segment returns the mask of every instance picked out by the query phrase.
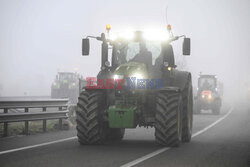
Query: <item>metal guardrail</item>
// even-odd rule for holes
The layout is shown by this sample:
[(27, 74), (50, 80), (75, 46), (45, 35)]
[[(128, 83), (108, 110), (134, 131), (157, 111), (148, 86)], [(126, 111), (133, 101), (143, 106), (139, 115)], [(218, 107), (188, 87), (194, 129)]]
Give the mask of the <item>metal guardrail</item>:
[(4, 114), (0, 115), (0, 123), (13, 122), (30, 121), (42, 120), (47, 119), (60, 119), (67, 118), (67, 114), (68, 112), (66, 109), (65, 111), (51, 112), (41, 113), (43, 112), (37, 113), (16, 113)]
[[(0, 100), (0, 109), (4, 109), (4, 113), (0, 113), (0, 123), (4, 123), (4, 129), (3, 136), (8, 136), (8, 123), (11, 122), (20, 122), (24, 121), (25, 123), (25, 128), (24, 133), (28, 135), (29, 133), (28, 129), (29, 125), (29, 121), (43, 120), (43, 131), (46, 131), (46, 120), (53, 119), (59, 119), (59, 128), (62, 129), (62, 119), (64, 119), (68, 118), (68, 112), (67, 107), (68, 99), (49, 99), (29, 100), (25, 99), (21, 100), (16, 100), (12, 99), (14, 100)], [(8, 113), (9, 108), (10, 109), (17, 109), (15, 108), (20, 108), (24, 109), (24, 112), (12, 113)], [(28, 113), (30, 108), (42, 108), (42, 112), (32, 112)], [(47, 108), (58, 108), (59, 111), (52, 111), (46, 112)]]
[(19, 99), (18, 100), (28, 99), (32, 100), (37, 99), (48, 99), (52, 97), (49, 96), (0, 96), (0, 101), (8, 99), (7, 100)]
[(47, 99), (31, 100), (27, 100), (23, 99), (25, 100), (1, 100), (0, 103), (0, 109), (18, 108), (35, 108), (52, 107), (67, 107), (67, 105), (68, 99)]

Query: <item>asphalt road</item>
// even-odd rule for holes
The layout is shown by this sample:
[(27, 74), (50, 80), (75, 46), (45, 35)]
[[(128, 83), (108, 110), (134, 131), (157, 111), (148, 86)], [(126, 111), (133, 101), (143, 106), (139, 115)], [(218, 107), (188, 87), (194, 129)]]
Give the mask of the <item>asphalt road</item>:
[[(239, 167), (250, 166), (250, 115), (248, 110), (242, 105), (231, 110), (227, 109), (223, 110), (221, 115), (217, 116), (208, 113), (194, 116), (194, 123), (193, 132), (194, 136), (191, 143), (187, 144), (183, 144), (178, 148), (164, 148), (156, 144), (154, 140), (154, 129), (150, 128), (138, 128), (134, 130), (126, 130), (124, 141), (98, 146), (80, 146), (75, 137), (75, 130), (46, 133), (28, 136), (20, 136), (4, 138), (0, 139), (0, 167), (11, 166), (33, 166), (37, 167), (42, 166), (76, 166), (97, 167), (101, 166), (108, 167), (115, 167), (124, 165), (124, 167), (133, 165), (138, 166), (151, 166), (155, 167), (162, 166), (225, 166), (232, 166)], [(25, 148), (23, 147), (35, 145), (33, 148)], [(48, 144), (48, 142), (55, 141), (57, 142)], [(21, 148), (17, 151), (11, 149)], [(38, 145), (44, 143), (44, 145)]]

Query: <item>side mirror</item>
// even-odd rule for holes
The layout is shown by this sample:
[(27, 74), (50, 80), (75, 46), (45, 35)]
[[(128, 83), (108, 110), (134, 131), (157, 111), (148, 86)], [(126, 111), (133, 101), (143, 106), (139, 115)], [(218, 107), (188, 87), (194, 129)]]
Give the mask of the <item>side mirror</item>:
[(183, 45), (183, 55), (190, 55), (191, 42), (190, 38), (184, 38)]
[(85, 56), (89, 55), (89, 50), (90, 46), (89, 45), (89, 39), (87, 38), (83, 39), (82, 40), (82, 55)]

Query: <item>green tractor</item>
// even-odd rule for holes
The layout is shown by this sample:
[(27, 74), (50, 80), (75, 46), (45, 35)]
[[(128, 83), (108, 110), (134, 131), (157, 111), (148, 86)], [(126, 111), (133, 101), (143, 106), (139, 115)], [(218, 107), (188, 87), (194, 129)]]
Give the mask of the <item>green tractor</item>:
[(155, 127), (155, 141), (161, 145), (173, 147), (179, 146), (183, 142), (190, 142), (192, 134), (193, 110), (193, 103), (192, 82), (191, 73), (177, 70), (175, 65), (173, 49), (170, 43), (180, 38), (184, 38), (183, 45), (183, 55), (190, 55), (190, 39), (183, 36), (174, 36), (170, 29), (159, 36), (159, 39), (151, 34), (147, 36), (145, 32), (138, 31), (118, 37), (114, 38), (109, 34), (110, 26), (107, 26), (108, 35), (102, 33), (100, 37), (89, 36), (82, 40), (82, 55), (89, 55), (89, 38), (94, 38), (101, 41), (101, 71), (97, 74), (97, 79), (87, 80), (88, 85), (81, 90), (78, 100), (76, 112), (77, 132), (78, 140), (82, 145), (103, 144), (109, 141), (122, 140), (126, 128), (147, 127)]
[(71, 72), (58, 72), (54, 81), (51, 86), (51, 98), (69, 98), (69, 100), (70, 102), (75, 104), (77, 103), (77, 99), (79, 95), (79, 75), (75, 73)]

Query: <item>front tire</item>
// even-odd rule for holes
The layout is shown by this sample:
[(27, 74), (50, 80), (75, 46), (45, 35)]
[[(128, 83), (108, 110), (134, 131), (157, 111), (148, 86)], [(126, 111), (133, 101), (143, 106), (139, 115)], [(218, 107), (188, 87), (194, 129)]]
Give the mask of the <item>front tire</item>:
[(155, 126), (155, 136), (156, 142), (162, 145), (171, 147), (175, 147), (179, 146), (181, 142), (182, 130), (182, 100), (181, 95), (179, 92), (169, 91), (162, 91), (157, 94), (156, 101), (156, 105)]
[(185, 90), (184, 89), (183, 108), (183, 116), (182, 133), (182, 142), (190, 142), (191, 140), (192, 134), (193, 116), (193, 99), (192, 84), (190, 80)]
[(91, 90), (93, 91), (82, 91), (78, 99), (76, 114), (77, 130), (78, 142), (79, 140), (80, 144), (86, 145), (91, 144), (103, 144), (106, 138), (107, 128), (107, 123), (104, 122), (104, 118), (103, 118), (105, 106), (105, 98), (104, 94), (100, 91), (95, 91)]

